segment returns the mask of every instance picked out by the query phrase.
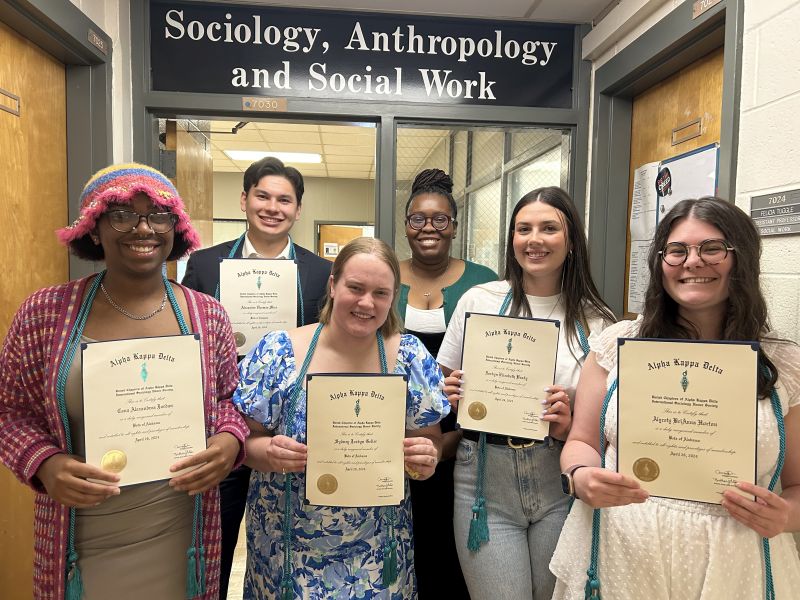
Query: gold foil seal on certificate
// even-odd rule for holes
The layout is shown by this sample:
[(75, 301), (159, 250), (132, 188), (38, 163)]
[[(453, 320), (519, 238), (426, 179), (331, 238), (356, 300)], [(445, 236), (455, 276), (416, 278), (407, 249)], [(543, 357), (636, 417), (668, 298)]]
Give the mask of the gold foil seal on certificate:
[(106, 452), (101, 459), (100, 465), (102, 469), (114, 473), (119, 473), (127, 466), (127, 457), (124, 451), (118, 450), (111, 450)]
[(246, 340), (246, 336), (243, 333), (239, 332), (235, 332), (234, 335), (235, 342), (237, 347), (241, 347), (245, 344)]
[(468, 407), (468, 413), (471, 418), (475, 420), (481, 420), (485, 418), (487, 413), (486, 407), (483, 403), (479, 402), (472, 402)]
[(635, 476), (642, 481), (649, 482), (657, 479), (660, 473), (660, 469), (657, 463), (653, 460), (649, 458), (638, 458), (633, 465), (633, 471)]
[(338, 482), (334, 476), (330, 474), (324, 474), (318, 478), (317, 482), (317, 486), (320, 492), (327, 495), (332, 494), (338, 489)]

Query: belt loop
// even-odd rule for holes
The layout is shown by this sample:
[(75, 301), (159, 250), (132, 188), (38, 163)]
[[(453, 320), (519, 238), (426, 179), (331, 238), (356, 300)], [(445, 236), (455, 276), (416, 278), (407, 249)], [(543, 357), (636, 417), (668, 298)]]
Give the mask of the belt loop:
[(547, 436), (546, 440), (547, 438), (548, 447), (552, 449), (554, 445), (554, 441), (552, 437), (551, 436)]

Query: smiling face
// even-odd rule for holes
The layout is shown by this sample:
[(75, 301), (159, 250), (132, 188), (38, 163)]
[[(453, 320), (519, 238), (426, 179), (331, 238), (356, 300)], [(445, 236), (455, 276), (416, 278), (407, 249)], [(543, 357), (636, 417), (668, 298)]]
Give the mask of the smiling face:
[(249, 227), (249, 233), (266, 243), (273, 243), (287, 239), (289, 232), (294, 224), (300, 218), (301, 207), (298, 201), (292, 183), (284, 177), (275, 175), (268, 175), (263, 177), (246, 193), (242, 192), (240, 202), (241, 210), (245, 212)]
[[(725, 311), (729, 294), (730, 273), (734, 264), (735, 254), (730, 251), (723, 261), (715, 265), (708, 265), (699, 258), (696, 248), (691, 248), (686, 262), (679, 266), (671, 266), (662, 261), (662, 282), (665, 290), (679, 306), (679, 312), (688, 319), (692, 314), (701, 311), (716, 310)], [(688, 245), (698, 245), (709, 239), (724, 239), (724, 234), (716, 227), (705, 221), (690, 216), (676, 222), (670, 231), (667, 242), (681, 242)]]
[[(111, 227), (108, 216), (104, 214), (97, 222), (96, 243), (102, 245), (107, 269), (111, 272), (125, 273), (134, 276), (152, 275), (154, 271), (160, 273), (162, 265), (172, 250), (174, 239), (175, 228), (163, 234), (157, 234), (151, 230), (145, 219), (141, 219), (134, 230), (126, 233), (117, 231)], [(157, 207), (144, 193), (135, 195), (131, 204), (109, 204), (107, 212), (113, 210), (128, 210), (144, 215), (157, 212), (164, 212), (164, 209)]]
[(452, 240), (456, 233), (456, 223), (451, 220), (447, 228), (440, 231), (434, 228), (431, 219), (436, 215), (446, 215), (452, 218), (452, 210), (448, 200), (444, 195), (433, 193), (422, 193), (414, 198), (408, 208), (407, 215), (416, 214), (423, 214), (427, 219), (423, 228), (419, 230), (414, 229), (406, 221), (406, 235), (413, 257), (422, 262), (439, 262), (449, 255)]
[(392, 305), (396, 283), (391, 269), (383, 260), (372, 254), (360, 253), (352, 256), (344, 265), (338, 279), (335, 283), (332, 275), (329, 281), (332, 304), (331, 322), (338, 329), (355, 337), (373, 336), (386, 320)]
[(559, 292), (562, 269), (569, 249), (565, 218), (562, 212), (544, 202), (534, 201), (522, 207), (515, 216), (512, 244), (515, 258), (521, 267), (523, 276), (523, 286), (527, 293), (534, 293), (538, 295), (551, 295)]

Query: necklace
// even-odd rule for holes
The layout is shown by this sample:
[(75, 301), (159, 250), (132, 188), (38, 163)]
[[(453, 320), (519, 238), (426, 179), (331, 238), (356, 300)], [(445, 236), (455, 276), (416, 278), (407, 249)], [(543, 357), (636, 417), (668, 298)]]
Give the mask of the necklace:
[[(448, 255), (447, 263), (445, 267), (433, 280), (437, 279), (445, 274), (448, 270), (450, 265), (451, 257)], [(420, 278), (417, 274), (414, 268), (413, 263), (413, 257), (409, 262), (410, 269), (413, 276), (415, 280), (420, 281)], [(423, 295), (426, 299), (431, 297), (432, 292), (423, 292)]]
[(563, 294), (559, 293), (557, 301), (555, 303), (546, 317), (543, 318), (548, 321), (560, 303)]
[(167, 301), (167, 295), (166, 286), (160, 306), (147, 315), (134, 315), (116, 303), (107, 291), (103, 283), (101, 281), (100, 286), (101, 290), (111, 306), (125, 316), (131, 319), (139, 321), (147, 320), (153, 317), (164, 309)]

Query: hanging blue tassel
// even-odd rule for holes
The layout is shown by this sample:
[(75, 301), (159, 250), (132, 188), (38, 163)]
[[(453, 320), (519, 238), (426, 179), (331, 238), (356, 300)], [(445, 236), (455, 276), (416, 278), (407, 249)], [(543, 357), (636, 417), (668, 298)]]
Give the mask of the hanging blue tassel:
[(293, 600), (294, 596), (293, 589), (293, 583), (291, 577), (285, 574), (281, 582), (281, 600)]
[(83, 593), (83, 585), (81, 573), (77, 564), (78, 556), (74, 551), (69, 554), (68, 561), (70, 565), (67, 576), (67, 581), (65, 593), (65, 600), (81, 600)]
[(489, 533), (485, 503), (485, 498), (481, 496), (476, 499), (475, 503), (472, 507), (473, 516), (470, 525), (468, 539), (468, 549), (474, 552), (478, 551), (483, 544), (489, 541)]
[(485, 473), (487, 456), (486, 441), (486, 433), (481, 432), (479, 437), (478, 448), (478, 457), (476, 491), (475, 501), (472, 507), (472, 518), (470, 525), (467, 546), (470, 551), (477, 552), (483, 544), (489, 541), (489, 533), (486, 504), (484, 492)]
[(587, 570), (587, 581), (585, 587), (585, 600), (601, 600), (600, 587), (600, 582), (596, 575), (595, 570), (591, 568)]
[(206, 593), (206, 563), (205, 550), (204, 546), (200, 546), (199, 550), (198, 569), (198, 588), (201, 595)]
[(199, 596), (200, 592), (198, 584), (197, 571), (196, 550), (194, 547), (190, 547), (187, 551), (187, 562), (186, 585), (186, 598), (190, 600)]
[(396, 583), (398, 574), (397, 547), (397, 540), (392, 537), (392, 539), (384, 543), (383, 554), (382, 577), (382, 583), (387, 588)]

